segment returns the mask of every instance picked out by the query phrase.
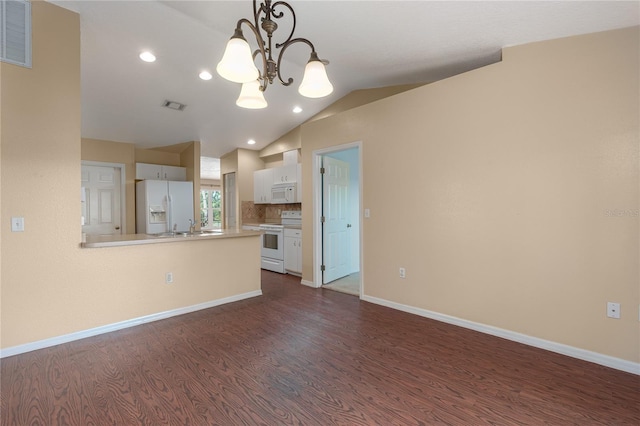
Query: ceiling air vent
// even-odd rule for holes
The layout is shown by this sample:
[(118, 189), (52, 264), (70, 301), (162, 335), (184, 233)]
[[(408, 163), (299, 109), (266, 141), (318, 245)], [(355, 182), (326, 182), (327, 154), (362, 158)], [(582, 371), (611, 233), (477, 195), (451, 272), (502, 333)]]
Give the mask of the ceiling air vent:
[(0, 0), (0, 60), (4, 62), (10, 63), (30, 68), (32, 64), (31, 53), (31, 6), (29, 1), (25, 0)]
[(173, 110), (182, 111), (186, 108), (186, 105), (178, 102), (168, 100), (164, 100), (163, 106)]

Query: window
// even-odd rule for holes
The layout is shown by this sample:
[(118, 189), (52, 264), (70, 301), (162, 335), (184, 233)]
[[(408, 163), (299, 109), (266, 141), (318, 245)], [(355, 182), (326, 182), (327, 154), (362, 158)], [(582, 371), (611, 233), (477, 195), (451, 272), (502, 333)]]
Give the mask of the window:
[(201, 229), (217, 229), (221, 228), (221, 192), (219, 188), (206, 188), (202, 187), (200, 193), (200, 207)]

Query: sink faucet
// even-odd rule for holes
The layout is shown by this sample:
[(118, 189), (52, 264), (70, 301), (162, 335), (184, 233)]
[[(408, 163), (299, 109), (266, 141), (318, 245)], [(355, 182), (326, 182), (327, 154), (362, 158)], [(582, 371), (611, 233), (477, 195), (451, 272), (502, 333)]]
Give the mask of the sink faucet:
[(189, 219), (189, 233), (193, 234), (195, 231), (195, 220)]

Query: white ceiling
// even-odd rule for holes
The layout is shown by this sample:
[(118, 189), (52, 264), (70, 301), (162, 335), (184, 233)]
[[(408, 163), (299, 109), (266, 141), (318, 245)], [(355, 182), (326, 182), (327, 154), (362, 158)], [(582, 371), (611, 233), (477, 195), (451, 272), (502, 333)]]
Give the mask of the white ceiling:
[[(270, 106), (262, 110), (245, 110), (234, 105), (241, 85), (225, 81), (214, 72), (238, 19), (252, 16), (252, 3), (248, 0), (224, 1), (50, 1), (79, 13), (81, 25), (82, 137), (134, 143), (140, 147), (155, 147), (195, 140), (201, 140), (203, 156), (218, 157), (238, 147), (260, 149), (353, 90), (401, 84), (431, 82), (500, 60), (502, 47), (636, 25), (640, 24), (639, 1), (554, 1), (534, 2), (512, 1), (302, 1), (290, 0), (298, 18), (294, 37), (308, 38), (315, 46), (320, 58), (331, 60), (327, 71), (335, 89), (333, 94), (323, 99), (305, 99), (296, 91), (310, 52), (302, 42), (287, 51), (282, 69), (283, 78), (294, 77), (293, 87), (286, 87), (274, 82), (264, 94)], [(147, 48), (158, 57), (155, 63), (143, 63), (137, 55)], [(182, 113), (161, 106), (166, 99), (188, 105)], [(275, 36), (286, 37), (291, 29), (282, 21)], [(209, 81), (200, 80), (197, 75), (206, 68), (215, 76)], [(296, 104), (304, 109), (299, 115), (291, 112)], [(246, 146), (247, 139), (255, 139), (256, 145)]]

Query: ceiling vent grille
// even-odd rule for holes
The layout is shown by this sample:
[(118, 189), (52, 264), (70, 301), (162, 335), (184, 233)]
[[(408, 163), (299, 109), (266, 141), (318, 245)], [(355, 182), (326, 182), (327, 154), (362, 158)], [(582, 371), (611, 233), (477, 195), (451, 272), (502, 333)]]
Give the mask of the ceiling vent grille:
[(186, 107), (186, 105), (178, 102), (167, 100), (165, 100), (163, 104), (164, 107), (175, 110), (179, 111), (183, 111)]
[(31, 68), (32, 64), (31, 51), (31, 5), (29, 1), (25, 0), (0, 0), (0, 59), (1, 61)]

